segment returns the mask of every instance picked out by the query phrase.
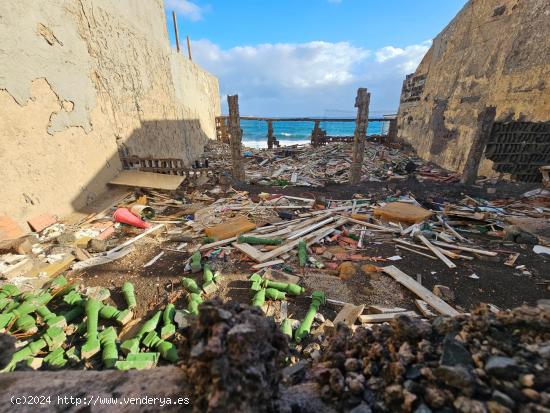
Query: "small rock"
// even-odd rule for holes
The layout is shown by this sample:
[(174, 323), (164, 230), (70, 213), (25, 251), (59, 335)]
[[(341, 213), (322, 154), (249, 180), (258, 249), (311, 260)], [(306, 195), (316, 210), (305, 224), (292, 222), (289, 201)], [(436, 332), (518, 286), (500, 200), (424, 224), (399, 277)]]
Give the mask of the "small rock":
[(304, 356), (309, 357), (310, 357), (313, 352), (316, 351), (320, 351), (321, 349), (320, 345), (318, 343), (312, 342), (314, 343), (309, 343), (303, 350), (302, 352)]
[(358, 371), (362, 369), (362, 365), (361, 361), (355, 358), (349, 358), (345, 360), (344, 366), (345, 370), (349, 372), (354, 372)]
[(463, 396), (459, 396), (454, 402), (453, 405), (458, 412), (465, 413), (487, 413), (487, 409), (483, 403), (477, 400), (467, 398)]
[(434, 285), (433, 289), (433, 293), (437, 296), (445, 301), (450, 302), (454, 301), (455, 297), (453, 292), (448, 286), (442, 285)]
[(457, 365), (472, 366), (472, 358), (469, 352), (461, 343), (456, 340), (452, 338), (447, 336), (443, 342), (443, 349), (442, 356), (440, 361), (441, 365), (453, 366)]
[(536, 390), (528, 388), (524, 388), (521, 392), (527, 397), (532, 400), (535, 401), (539, 400), (540, 396), (540, 395)]
[(493, 400), (501, 405), (506, 407), (510, 409), (514, 409), (515, 407), (515, 403), (513, 399), (511, 398), (506, 394), (498, 390), (494, 390), (492, 394), (492, 396)]
[(445, 405), (446, 401), (445, 393), (440, 389), (433, 386), (428, 386), (425, 391), (425, 399), (429, 406), (435, 409), (440, 409)]
[(512, 413), (512, 410), (492, 400), (487, 402), (487, 408), (489, 413)]
[(314, 317), (314, 320), (321, 324), (325, 322), (325, 317), (320, 313), (316, 313)]
[(352, 262), (346, 261), (347, 262), (342, 262), (338, 268), (339, 274), (339, 278), (343, 280), (348, 280), (352, 278), (356, 273), (356, 268), (354, 264)]
[(491, 356), (488, 360), (485, 366), (485, 371), (489, 374), (500, 379), (513, 379), (519, 374), (519, 369), (515, 360), (511, 358), (507, 357), (497, 356)]
[(432, 410), (426, 405), (422, 403), (423, 404), (420, 404), (414, 412), (415, 413), (432, 413)]
[(369, 405), (363, 402), (362, 402), (351, 410), (350, 409), (349, 413), (372, 413), (372, 410)]
[(534, 383), (535, 376), (532, 374), (527, 374), (520, 376), (519, 383), (524, 387), (533, 387)]
[(525, 232), (521, 232), (517, 237), (516, 235), (515, 242), (519, 244), (537, 245), (539, 242), (537, 237), (529, 233)]
[(465, 393), (471, 395), (472, 393), (472, 386), (474, 382), (474, 379), (470, 372), (465, 367), (458, 365), (460, 366), (441, 366), (437, 368), (434, 372), (437, 377), (445, 382), (448, 386), (453, 387), (457, 389), (461, 389)]

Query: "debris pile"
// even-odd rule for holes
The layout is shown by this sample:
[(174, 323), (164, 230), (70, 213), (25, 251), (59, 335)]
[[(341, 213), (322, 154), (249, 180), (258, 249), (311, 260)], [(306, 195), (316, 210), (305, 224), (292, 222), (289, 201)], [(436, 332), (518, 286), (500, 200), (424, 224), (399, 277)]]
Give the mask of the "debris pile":
[(341, 324), (337, 326), (337, 332), (320, 359), (309, 373), (311, 379), (320, 385), (321, 397), (339, 410), (359, 412), (423, 412), (438, 411), (477, 412), (546, 412), (550, 407), (550, 307), (521, 307), (512, 311), (495, 314), (482, 306), (470, 314), (454, 318), (439, 317), (430, 322), (401, 316), (387, 324), (356, 328), (355, 332)]
[[(247, 181), (261, 185), (285, 186), (290, 185), (318, 187), (333, 183), (348, 183), (351, 164), (352, 144), (341, 142), (315, 148), (309, 145), (301, 145), (287, 146), (274, 150), (246, 148), (244, 153), (247, 160), (245, 164)], [(413, 172), (422, 179), (428, 179), (446, 182), (457, 182), (459, 178), (456, 174), (448, 173), (433, 165), (429, 165), (421, 159), (395, 148), (389, 148), (373, 142), (366, 142), (364, 160), (361, 179), (372, 182), (404, 179)], [(210, 142), (207, 147), (205, 156), (209, 159), (210, 164), (222, 170), (230, 170), (230, 164), (229, 145), (218, 142)]]
[(266, 412), (275, 411), (276, 402), (279, 396), (279, 384), (288, 348), (287, 341), (284, 335), (280, 333), (273, 319), (265, 317), (259, 308), (232, 302), (222, 304), (218, 301), (207, 301), (201, 305), (198, 317), (194, 318), (186, 330), (179, 350), (184, 360), (182, 366), (195, 392), (192, 398), (194, 411), (249, 411)]

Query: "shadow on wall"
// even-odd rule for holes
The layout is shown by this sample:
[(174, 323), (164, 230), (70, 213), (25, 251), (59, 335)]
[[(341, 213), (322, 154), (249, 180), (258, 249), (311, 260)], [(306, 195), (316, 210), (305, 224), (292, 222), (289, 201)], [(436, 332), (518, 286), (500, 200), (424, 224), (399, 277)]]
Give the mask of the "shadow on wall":
[(182, 159), (185, 166), (190, 166), (202, 154), (209, 139), (204, 132), (198, 119), (189, 120), (156, 120), (142, 122), (141, 126), (133, 131), (127, 139), (118, 140), (118, 151), (112, 154), (101, 169), (86, 183), (82, 183), (81, 190), (73, 199), (71, 203), (73, 209), (78, 212), (88, 214), (95, 212), (94, 205), (98, 200), (108, 189), (107, 183), (117, 175), (123, 168), (119, 156), (137, 156), (141, 158), (173, 158)]

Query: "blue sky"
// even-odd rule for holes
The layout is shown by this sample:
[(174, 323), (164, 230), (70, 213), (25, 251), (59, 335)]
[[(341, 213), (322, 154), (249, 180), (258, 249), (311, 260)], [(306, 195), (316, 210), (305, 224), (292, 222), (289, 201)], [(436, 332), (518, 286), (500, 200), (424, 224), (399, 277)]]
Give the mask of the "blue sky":
[(210, 0), (164, 0), (167, 14), (167, 25), (172, 45), (174, 41), (171, 11), (177, 11), (181, 45), (187, 34), (191, 38), (194, 61), (218, 77), (224, 112), (227, 93), (239, 93), (241, 115), (287, 116), (308, 115), (336, 116), (353, 115), (355, 94), (358, 87), (367, 87), (371, 92), (371, 113), (377, 114), (396, 112), (403, 78), (408, 73), (413, 72), (430, 45), (430, 41), (442, 30), (465, 4), (465, 0)]

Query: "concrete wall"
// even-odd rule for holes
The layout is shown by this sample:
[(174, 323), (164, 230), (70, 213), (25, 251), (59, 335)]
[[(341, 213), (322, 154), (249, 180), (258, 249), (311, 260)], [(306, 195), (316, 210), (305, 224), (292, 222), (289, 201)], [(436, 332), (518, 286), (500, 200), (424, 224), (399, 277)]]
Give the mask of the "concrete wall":
[[(415, 72), (405, 81), (401, 101), (398, 118), (399, 137), (412, 144), (420, 156), (451, 170), (462, 172), (479, 128), (480, 121), (489, 106), (496, 107), (495, 121), (521, 121), (536, 122), (550, 120), (550, 29), (550, 2), (546, 0), (470, 0), (445, 29), (434, 39), (433, 44)], [(492, 162), (483, 158), (479, 168), (479, 174), (493, 175)]]
[(170, 49), (162, 0), (137, 1), (133, 0), (3, 0), (0, 4), (0, 136), (0, 210), (20, 222), (31, 216), (44, 212), (63, 215), (94, 201), (120, 168), (118, 150), (132, 155), (182, 158), (189, 164), (201, 153), (207, 138), (215, 138), (215, 117), (221, 112), (217, 79)]

